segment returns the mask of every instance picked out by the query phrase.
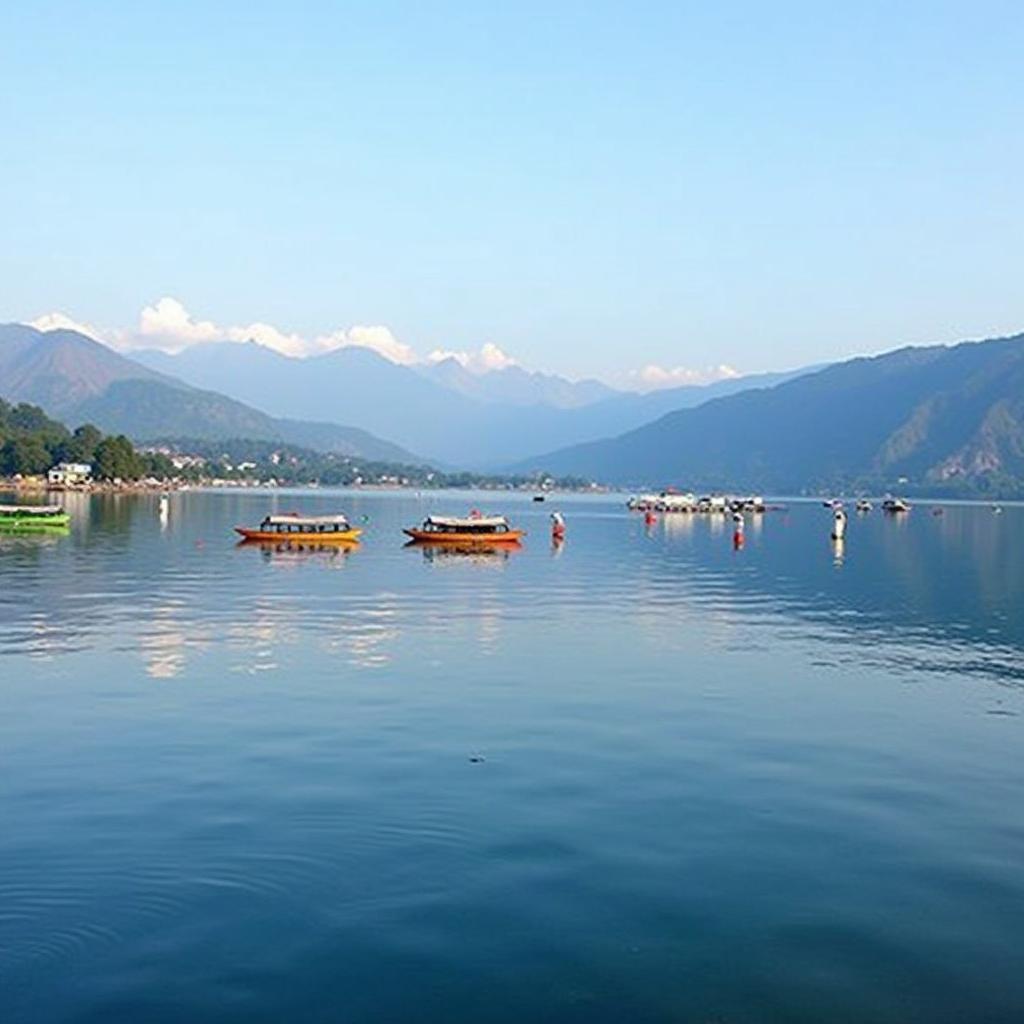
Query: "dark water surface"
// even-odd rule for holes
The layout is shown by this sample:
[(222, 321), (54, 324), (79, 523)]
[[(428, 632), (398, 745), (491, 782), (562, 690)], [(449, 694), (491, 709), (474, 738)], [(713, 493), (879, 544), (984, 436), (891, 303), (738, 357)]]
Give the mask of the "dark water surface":
[[(921, 505), (903, 520), (852, 517), (844, 553), (832, 549), (827, 511), (809, 504), (766, 515), (734, 552), (726, 524), (678, 518), (649, 530), (616, 499), (557, 499), (570, 524), (565, 547), (551, 550), (544, 506), (509, 498), (243, 493), (175, 494), (166, 530), (150, 497), (79, 497), (69, 537), (0, 541), (0, 1020), (11, 1022), (674, 1022), (1019, 1021), (1024, 1018), (1024, 510), (948, 506), (941, 517)], [(404, 549), (398, 530), (431, 511), (464, 511), (470, 503), (506, 511), (531, 531), (521, 552), (472, 557)], [(236, 548), (230, 526), (257, 521), (270, 507), (369, 516), (365, 544), (349, 554)]]

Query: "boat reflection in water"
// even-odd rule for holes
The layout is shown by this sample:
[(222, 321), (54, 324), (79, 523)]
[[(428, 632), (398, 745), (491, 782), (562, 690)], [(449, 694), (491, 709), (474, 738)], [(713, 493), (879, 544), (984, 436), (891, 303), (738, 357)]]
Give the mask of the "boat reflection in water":
[(319, 558), (339, 566), (345, 563), (349, 554), (359, 549), (361, 545), (358, 540), (322, 542), (287, 540), (271, 541), (248, 538), (240, 541), (235, 545), (236, 549), (258, 549), (263, 555), (265, 561), (286, 565), (290, 563), (294, 564)]
[(512, 554), (522, 550), (523, 545), (517, 541), (510, 541), (494, 544), (479, 542), (461, 544), (450, 542), (435, 542), (420, 540), (410, 540), (403, 546), (421, 550), (424, 560), (434, 564), (473, 563), (483, 565), (499, 566), (507, 562)]

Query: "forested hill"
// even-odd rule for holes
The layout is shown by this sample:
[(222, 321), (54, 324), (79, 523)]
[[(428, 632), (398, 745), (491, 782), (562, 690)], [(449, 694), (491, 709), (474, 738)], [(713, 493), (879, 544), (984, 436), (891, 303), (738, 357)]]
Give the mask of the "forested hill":
[(854, 359), (767, 389), (754, 390), (674, 413), (615, 438), (559, 450), (518, 467), (573, 474), (625, 485), (674, 483), (697, 488), (752, 488), (778, 494), (820, 490), (930, 490), (936, 493), (1024, 495), (1024, 334), (1008, 338), (946, 346), (906, 348), (875, 357)]

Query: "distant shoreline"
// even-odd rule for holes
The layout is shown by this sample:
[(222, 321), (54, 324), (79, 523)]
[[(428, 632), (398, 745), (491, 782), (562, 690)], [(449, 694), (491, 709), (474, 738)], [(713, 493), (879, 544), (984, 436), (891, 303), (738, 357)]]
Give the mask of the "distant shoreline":
[(549, 489), (497, 484), (480, 484), (469, 487), (436, 486), (413, 484), (364, 482), (359, 484), (286, 483), (286, 482), (213, 478), (190, 481), (181, 480), (159, 481), (154, 479), (115, 482), (97, 481), (76, 485), (52, 485), (44, 478), (24, 478), (0, 477), (0, 490), (22, 493), (72, 493), (79, 494), (102, 493), (137, 493), (141, 494), (198, 490), (248, 490), (263, 491), (296, 490), (310, 491), (342, 489), (375, 492), (441, 493), (448, 491), (473, 490), (501, 493), (540, 494), (614, 494), (620, 492), (615, 488), (599, 486)]

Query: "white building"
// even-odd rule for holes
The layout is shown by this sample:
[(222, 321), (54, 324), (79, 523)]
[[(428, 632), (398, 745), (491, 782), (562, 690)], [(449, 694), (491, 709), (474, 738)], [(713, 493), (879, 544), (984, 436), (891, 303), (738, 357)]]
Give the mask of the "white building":
[(84, 463), (67, 463), (61, 462), (48, 471), (48, 484), (56, 486), (72, 486), (89, 482), (92, 472), (92, 465)]

